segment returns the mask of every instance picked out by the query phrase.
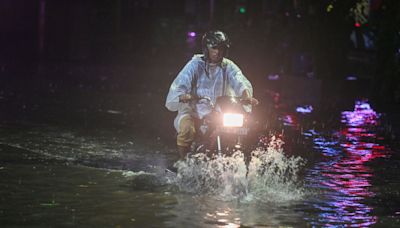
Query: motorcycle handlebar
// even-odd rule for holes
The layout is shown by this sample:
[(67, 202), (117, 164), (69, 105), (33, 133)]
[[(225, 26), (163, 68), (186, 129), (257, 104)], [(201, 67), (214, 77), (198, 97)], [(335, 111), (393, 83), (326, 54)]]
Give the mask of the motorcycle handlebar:
[[(182, 99), (182, 102), (187, 102), (194, 101), (198, 102), (202, 100), (208, 101), (213, 107), (214, 103), (210, 97), (206, 96), (201, 96), (189, 95), (188, 93), (187, 97), (185, 94), (184, 97), (186, 99)], [(258, 100), (254, 98), (245, 98), (233, 96), (229, 96), (232, 98), (240, 102), (241, 104), (246, 105), (252, 105), (254, 106), (259, 104)]]

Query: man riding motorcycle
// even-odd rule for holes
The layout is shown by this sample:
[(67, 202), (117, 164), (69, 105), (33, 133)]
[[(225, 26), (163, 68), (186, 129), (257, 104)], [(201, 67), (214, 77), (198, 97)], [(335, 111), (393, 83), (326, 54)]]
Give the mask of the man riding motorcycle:
[(201, 119), (211, 112), (209, 106), (199, 103), (192, 105), (190, 102), (193, 97), (209, 97), (214, 103), (218, 97), (226, 95), (236, 96), (249, 101), (249, 103), (256, 105), (258, 103), (257, 99), (253, 98), (253, 89), (251, 83), (243, 74), (239, 67), (232, 61), (226, 58), (230, 46), (230, 42), (225, 32), (218, 31), (209, 31), (204, 34), (202, 38), (202, 48), (203, 54), (195, 54), (179, 73), (173, 82), (170, 87), (165, 106), (171, 111), (179, 111), (174, 121), (174, 125), (177, 132), (177, 146), (180, 159), (184, 159), (190, 150), (190, 146), (195, 138), (196, 132), (195, 122)]

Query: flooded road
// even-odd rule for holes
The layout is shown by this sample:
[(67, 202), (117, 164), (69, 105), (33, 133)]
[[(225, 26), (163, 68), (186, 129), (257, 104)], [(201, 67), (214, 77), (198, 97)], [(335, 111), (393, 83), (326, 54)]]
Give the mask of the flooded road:
[[(313, 143), (301, 153), (303, 157), (287, 156), (282, 148), (274, 146), (256, 151), (247, 170), (241, 155), (209, 161), (199, 160), (189, 160), (178, 165), (178, 175), (164, 171), (175, 158), (172, 150), (159, 143), (121, 135), (111, 131), (102, 131), (95, 134), (86, 134), (66, 128), (42, 125), (16, 124), (3, 124), (0, 131), (0, 220), (3, 227), (27, 226), (32, 227), (277, 227), (281, 226), (290, 227), (396, 227), (400, 225), (400, 183), (397, 170), (400, 166), (399, 157), (394, 149), (385, 144), (385, 139), (377, 130), (379, 116), (356, 109), (342, 113), (341, 129), (319, 132), (314, 129), (305, 130), (303, 137)], [(318, 154), (319, 159), (307, 160), (307, 153)]]
[(148, 221), (152, 221), (152, 226), (163, 226), (163, 222), (174, 216), (167, 209), (169, 205), (174, 204), (176, 200), (174, 196), (163, 192), (133, 191), (122, 171), (113, 171), (69, 164), (68, 162), (55, 160), (41, 157), (26, 151), (2, 146), (1, 151), (2, 156), (1, 183), (1, 223), (3, 227), (13, 226), (44, 227), (114, 227), (118, 226), (129, 227), (139, 224), (148, 224)]

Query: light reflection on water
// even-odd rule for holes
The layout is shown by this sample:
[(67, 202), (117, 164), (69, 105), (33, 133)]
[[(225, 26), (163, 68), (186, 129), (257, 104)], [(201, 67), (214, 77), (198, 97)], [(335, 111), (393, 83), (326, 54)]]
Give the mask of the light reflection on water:
[[(266, 151), (255, 153), (247, 174), (241, 156), (234, 158), (222, 158), (220, 162), (216, 161), (197, 164), (197, 168), (183, 166), (180, 179), (168, 182), (176, 177), (163, 173), (163, 157), (155, 151), (143, 150), (143, 153), (136, 151), (129, 158), (133, 163), (129, 166), (116, 165), (113, 167), (139, 167), (141, 171), (135, 170), (127, 171), (92, 168), (76, 165), (75, 161), (84, 157), (89, 151), (100, 157), (105, 153), (120, 160), (125, 158), (126, 151), (136, 149), (128, 143), (122, 143), (117, 139), (77, 137), (75, 133), (65, 134), (59, 129), (48, 131), (40, 127), (32, 131), (18, 131), (12, 132), (3, 127), (3, 133), (0, 128), (0, 177), (0, 221), (2, 225), (19, 226), (52, 226), (59, 225), (67, 227), (82, 226), (105, 227), (152, 227), (193, 227), (288, 226), (294, 227), (317, 226), (370, 226), (378, 223), (381, 218), (374, 212), (380, 204), (374, 200), (379, 186), (371, 180), (375, 179), (374, 167), (368, 163), (378, 158), (386, 158), (390, 153), (374, 130), (376, 120), (368, 117), (368, 124), (362, 125), (356, 113), (352, 113), (350, 118), (357, 123), (347, 124), (348, 120), (344, 115), (344, 128), (332, 135), (327, 136), (314, 131), (305, 132), (313, 139), (313, 146), (323, 157), (315, 163), (307, 166), (305, 177), (298, 174), (303, 162), (287, 156), (278, 148), (271, 147)], [(216, 173), (211, 172), (210, 166), (217, 166), (223, 164), (222, 169), (213, 169)], [(44, 156), (51, 153), (58, 155), (51, 158)], [(234, 168), (227, 164), (235, 164)], [(65, 157), (75, 159), (61, 159)], [(155, 166), (150, 169), (149, 164)], [(375, 205), (370, 204), (371, 199)]]
[(374, 129), (377, 124), (378, 115), (368, 106), (363, 103), (357, 102), (354, 111), (347, 111), (342, 113), (342, 122), (345, 128), (340, 131), (338, 140), (324, 140), (323, 137), (317, 137), (315, 141), (315, 148), (320, 150), (326, 156), (325, 160), (317, 164), (308, 174), (306, 178), (313, 187), (321, 189), (321, 193), (320, 197), (324, 199), (311, 205), (320, 210), (317, 221), (311, 223), (324, 226), (334, 226), (346, 224), (353, 226), (361, 227), (370, 226), (376, 223), (378, 218), (373, 213), (374, 208), (365, 202), (376, 194), (371, 189), (372, 186), (371, 181), (374, 177), (374, 171), (367, 163), (375, 159), (389, 156), (388, 151), (384, 146), (379, 144)]
[[(290, 181), (280, 180), (286, 167), (291, 167), (297, 163), (293, 162), (292, 166), (287, 162), (286, 157), (276, 151), (268, 156), (264, 152), (258, 155), (260, 163), (255, 163), (254, 168), (259, 168), (263, 161), (274, 161), (276, 165), (280, 164), (282, 168), (280, 173), (276, 170), (266, 168), (262, 170), (264, 174), (258, 177), (253, 175), (250, 186), (251, 199), (241, 201), (235, 193), (233, 186), (228, 188), (229, 180), (237, 180), (237, 176), (230, 176), (231, 172), (225, 173), (226, 182), (215, 183), (216, 188), (196, 188), (189, 192), (179, 190), (165, 180), (169, 176), (162, 170), (154, 168), (138, 172), (93, 168), (77, 165), (74, 160), (68, 161), (57, 158), (43, 156), (39, 150), (29, 151), (29, 144), (24, 144), (24, 148), (17, 148), (12, 145), (19, 140), (15, 138), (9, 147), (0, 143), (1, 191), (0, 220), (3, 224), (27, 226), (45, 226), (49, 225), (72, 226), (119, 226), (126, 227), (134, 226), (143, 227), (149, 224), (155, 227), (216, 227), (236, 227), (240, 225), (256, 226), (261, 225), (277, 226), (283, 224), (304, 224), (302, 217), (296, 210), (302, 197), (296, 193), (294, 185), (290, 185)], [(32, 140), (30, 144), (35, 144), (35, 148), (43, 146)], [(238, 170), (240, 175), (245, 176), (242, 170)], [(271, 175), (274, 170), (278, 175)], [(21, 215), (24, 220), (17, 220)], [(210, 190), (206, 195), (204, 190)], [(293, 196), (300, 196), (295, 200)]]
[[(173, 204), (175, 200), (173, 196), (162, 193), (153, 193), (149, 191), (138, 191), (132, 192), (126, 179), (122, 176), (121, 172), (73, 165), (63, 161), (50, 160), (23, 150), (18, 150), (8, 147), (0, 146), (1, 160), (0, 165), (2, 169), (0, 173), (0, 220), (2, 227), (115, 227), (119, 226), (130, 227), (144, 224), (148, 221), (153, 221), (154, 226), (163, 227), (163, 220), (171, 215), (165, 210), (164, 205)], [(149, 206), (140, 208), (140, 205), (151, 205)]]

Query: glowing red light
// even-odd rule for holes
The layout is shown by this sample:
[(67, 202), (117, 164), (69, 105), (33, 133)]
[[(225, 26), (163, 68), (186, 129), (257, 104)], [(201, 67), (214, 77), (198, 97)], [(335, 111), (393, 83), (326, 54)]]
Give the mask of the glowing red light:
[(355, 27), (360, 27), (362, 25), (360, 23), (356, 22), (355, 25)]
[(386, 149), (385, 146), (378, 145), (374, 145), (372, 148), (376, 150), (385, 150)]

